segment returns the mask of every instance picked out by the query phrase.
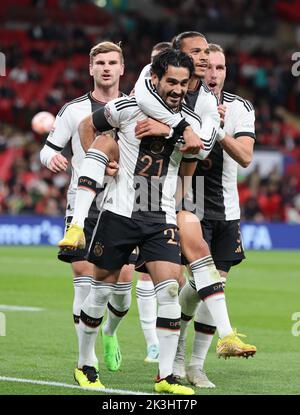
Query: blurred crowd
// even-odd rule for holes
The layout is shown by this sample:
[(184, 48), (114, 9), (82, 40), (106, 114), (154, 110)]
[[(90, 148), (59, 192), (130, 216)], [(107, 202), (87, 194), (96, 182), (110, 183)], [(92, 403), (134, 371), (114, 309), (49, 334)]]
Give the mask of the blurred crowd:
[(1, 156), (1, 151), (12, 151), (15, 159), (10, 170), (8, 177), (4, 180), (0, 180), (0, 214), (25, 215), (33, 214), (40, 215), (63, 216), (66, 208), (66, 199), (65, 197), (69, 182), (69, 174), (65, 172), (54, 175), (46, 168), (41, 165), (39, 155), (41, 147), (41, 143), (34, 139), (33, 133), (20, 130), (5, 124), (0, 126), (0, 158)]
[(245, 221), (264, 222), (262, 221), (273, 222), (278, 222), (282, 221), (290, 223), (300, 223), (300, 196), (299, 179), (294, 176), (279, 174), (278, 169), (274, 168), (272, 172), (266, 178), (262, 178), (258, 167), (253, 172), (248, 175), (245, 181), (239, 184), (239, 190), (241, 210), (241, 219)]
[(268, 35), (275, 29), (276, 21), (274, 18), (276, 14), (276, 0), (187, 0), (183, 2), (179, 2), (176, 0), (155, 0), (156, 3), (167, 8), (172, 19), (178, 19), (178, 32), (185, 31), (187, 26), (193, 30), (199, 30), (200, 26), (202, 32), (217, 32), (238, 34), (255, 33), (259, 35)]
[[(39, 153), (42, 143), (34, 139), (32, 131), (25, 133), (8, 125), (2, 125), (0, 129), (0, 158), (4, 150), (15, 149), (18, 153), (7, 180), (0, 180), (0, 214), (31, 214), (57, 216), (63, 216), (66, 208), (66, 200), (65, 196), (69, 182), (69, 172), (62, 172), (55, 175), (40, 164)], [(268, 176), (263, 178), (257, 166), (244, 180), (239, 182), (239, 189), (242, 220), (259, 222), (266, 221), (274, 222), (279, 221), (285, 221), (289, 223), (300, 223), (300, 182), (299, 177), (292, 175), (281, 175), (276, 166)]]
[[(276, 15), (275, 0), (233, 0), (227, 1), (189, 0), (179, 3), (172, 0), (153, 1), (151, 2), (164, 8), (165, 15), (170, 17), (163, 22), (148, 18), (136, 11), (130, 10), (111, 13), (109, 24), (98, 27), (96, 31), (73, 22), (63, 26), (45, 16), (29, 25), (24, 32), (25, 43), (13, 41), (0, 45), (0, 49), (6, 54), (7, 74), (0, 86), (0, 107), (5, 123), (0, 125), (0, 156), (9, 149), (19, 149), (22, 155), (13, 164), (7, 181), (0, 178), (0, 213), (21, 214), (28, 213), (62, 215), (65, 209), (65, 194), (68, 184), (68, 175), (64, 173), (54, 176), (39, 164), (39, 152), (44, 139), (35, 135), (30, 128), (31, 119), (38, 111), (47, 110), (55, 115), (65, 103), (91, 90), (92, 83), (88, 73), (88, 54), (92, 45), (103, 40), (122, 41), (126, 70), (121, 82), (121, 89), (126, 93), (130, 92), (141, 69), (148, 62), (152, 46), (159, 41), (170, 40), (177, 33), (186, 29), (240, 34), (255, 33), (260, 36), (275, 34), (278, 19)], [(300, 77), (294, 77), (291, 72), (291, 55), (296, 46), (267, 49), (259, 47), (247, 52), (237, 43), (232, 47), (225, 49), (227, 64), (227, 78), (224, 89), (250, 99), (256, 110), (256, 148), (275, 149), (290, 157), (294, 163), (299, 163), (300, 127), (296, 122), (291, 122), (292, 115), (300, 112)], [(300, 178), (289, 175), (283, 176), (274, 171), (269, 177), (263, 179), (256, 169), (239, 185), (243, 218), (249, 220), (282, 220), (300, 223)], [(67, 12), (74, 2), (59, 1), (58, 6)], [(36, 1), (36, 6), (42, 10), (48, 3), (44, 1)], [(37, 93), (28, 96), (28, 85)]]

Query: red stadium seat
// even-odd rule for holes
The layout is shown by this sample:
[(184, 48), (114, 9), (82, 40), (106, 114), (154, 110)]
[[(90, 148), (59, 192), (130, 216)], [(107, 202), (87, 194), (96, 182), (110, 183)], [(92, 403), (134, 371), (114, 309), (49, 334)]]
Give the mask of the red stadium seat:
[(11, 172), (11, 168), (16, 158), (21, 156), (23, 152), (23, 149), (19, 148), (10, 148), (1, 153), (0, 154), (0, 180), (7, 181), (10, 177)]

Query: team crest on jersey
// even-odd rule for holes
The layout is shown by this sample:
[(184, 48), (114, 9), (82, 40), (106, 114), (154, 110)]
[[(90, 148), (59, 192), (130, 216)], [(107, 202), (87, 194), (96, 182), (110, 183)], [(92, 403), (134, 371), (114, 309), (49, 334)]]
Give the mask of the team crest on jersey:
[(200, 164), (202, 169), (205, 170), (210, 170), (212, 167), (213, 163), (211, 159), (207, 157), (204, 161), (203, 159)]
[(158, 140), (151, 143), (150, 149), (153, 154), (159, 154), (163, 152), (164, 150), (164, 145), (162, 141)]
[(97, 242), (94, 247), (94, 248), (93, 252), (95, 256), (100, 257), (103, 253), (104, 245), (102, 243), (98, 242)]

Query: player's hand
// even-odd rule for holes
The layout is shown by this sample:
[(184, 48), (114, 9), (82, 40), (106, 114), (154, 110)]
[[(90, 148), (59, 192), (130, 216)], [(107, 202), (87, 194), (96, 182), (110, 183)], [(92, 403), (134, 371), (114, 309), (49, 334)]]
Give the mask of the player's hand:
[(218, 106), (218, 112), (220, 116), (220, 127), (222, 128), (224, 127), (224, 123), (226, 110), (226, 106), (222, 104), (221, 104), (219, 105)]
[(204, 145), (199, 136), (195, 133), (191, 127), (186, 127), (183, 133), (183, 138), (185, 143), (180, 149), (181, 152), (184, 153), (194, 154), (198, 154), (201, 149), (204, 149)]
[(118, 173), (119, 167), (118, 163), (115, 161), (110, 161), (106, 167), (105, 173), (109, 176), (114, 176)]
[(57, 154), (53, 156), (48, 166), (49, 170), (50, 170), (55, 173), (66, 170), (68, 165), (68, 161), (65, 157), (60, 154)]
[(147, 119), (141, 121), (137, 121), (137, 123), (135, 129), (135, 133), (136, 137), (140, 139), (147, 136), (166, 137), (169, 135), (170, 131), (171, 130), (169, 126), (151, 118), (147, 118)]

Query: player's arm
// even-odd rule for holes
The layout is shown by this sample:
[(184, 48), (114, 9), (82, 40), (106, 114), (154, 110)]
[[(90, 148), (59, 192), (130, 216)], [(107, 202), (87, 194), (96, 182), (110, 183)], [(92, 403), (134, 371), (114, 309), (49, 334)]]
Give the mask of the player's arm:
[(197, 160), (195, 161), (191, 160), (185, 160), (183, 159), (181, 163), (179, 171), (179, 175), (177, 183), (177, 187), (175, 196), (176, 202), (176, 206), (180, 204), (191, 187), (192, 183), (192, 178), (197, 166)]
[(137, 122), (135, 129), (135, 133), (137, 138), (141, 139), (145, 137), (154, 136), (159, 137), (163, 137), (167, 139), (172, 138), (179, 140), (184, 140), (184, 144), (181, 148), (181, 152), (185, 153), (198, 154), (200, 149), (205, 147), (200, 138), (194, 131), (189, 124), (186, 124), (185, 130), (180, 132), (176, 129), (171, 128), (165, 124), (151, 118), (147, 118)]
[(50, 170), (55, 173), (66, 170), (68, 163), (68, 161), (61, 153), (64, 148), (74, 133), (72, 127), (71, 117), (69, 111), (68, 106), (63, 112), (63, 108), (57, 115), (54, 123), (54, 127), (49, 134), (43, 147), (40, 153), (40, 157), (41, 163), (47, 167)]
[(255, 139), (255, 116), (254, 111), (248, 111), (245, 109), (243, 114), (238, 117), (236, 126), (234, 136), (227, 134), (224, 129), (219, 129), (217, 139), (222, 147), (227, 152), (229, 156), (233, 158), (237, 163), (243, 167), (247, 167), (251, 162), (253, 155), (253, 151)]
[(199, 133), (202, 140), (204, 144), (204, 150), (202, 159), (207, 157), (215, 143), (217, 137), (217, 133), (220, 127), (221, 118), (218, 109), (218, 102), (217, 98), (213, 93), (209, 92), (199, 99), (196, 105), (195, 110), (196, 114), (200, 117), (202, 124)]
[(224, 138), (220, 141), (219, 141), (221, 145), (228, 154), (231, 157), (240, 165), (245, 168), (251, 163), (252, 158), (253, 154), (254, 140), (252, 136), (247, 136), (245, 132), (245, 135), (234, 138), (227, 134), (225, 134)]
[[(217, 138), (217, 132), (219, 128), (220, 118), (219, 116), (211, 121), (207, 120), (205, 125), (207, 126), (209, 124), (214, 126), (210, 131), (208, 135), (204, 135), (203, 123), (199, 116), (189, 109), (183, 109), (183, 111), (187, 112), (186, 117), (187, 120), (190, 124), (194, 133), (199, 137), (201, 137), (202, 146), (197, 153), (195, 151), (194, 153), (187, 151), (183, 151), (184, 155), (183, 157), (186, 162), (189, 158), (190, 161), (203, 160), (209, 155), (213, 148)], [(218, 125), (218, 129), (214, 128)], [(202, 138), (206, 136), (208, 138)]]
[(165, 124), (151, 118), (145, 118), (144, 120), (138, 121), (137, 121), (135, 129), (135, 133), (136, 137), (137, 138), (141, 139), (145, 137), (152, 136), (160, 137), (169, 138), (173, 135), (174, 130), (172, 128)]
[(95, 139), (97, 131), (101, 132), (104, 131), (111, 130), (113, 126), (107, 121), (105, 114), (105, 110), (106, 106), (99, 109), (81, 121), (78, 128), (81, 144), (85, 152), (90, 148)]

